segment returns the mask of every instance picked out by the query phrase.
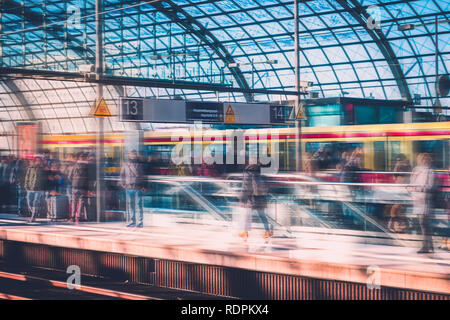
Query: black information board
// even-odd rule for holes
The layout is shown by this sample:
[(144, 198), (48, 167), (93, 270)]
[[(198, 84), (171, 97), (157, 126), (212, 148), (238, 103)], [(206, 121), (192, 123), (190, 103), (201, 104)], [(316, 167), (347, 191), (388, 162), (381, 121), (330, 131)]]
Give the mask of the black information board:
[(270, 108), (270, 122), (273, 123), (284, 123), (285, 121), (285, 107), (281, 105), (271, 105)]
[(186, 102), (186, 121), (190, 122), (199, 121), (207, 123), (214, 123), (223, 122), (224, 120), (223, 107), (223, 103), (201, 102)]
[(281, 124), (286, 123), (286, 122), (295, 120), (295, 111), (293, 106), (275, 105), (271, 105), (270, 108), (270, 123), (277, 123)]
[(121, 112), (120, 115), (120, 120), (123, 121), (140, 121), (144, 120), (144, 116), (143, 105), (144, 100), (141, 98), (121, 98), (120, 107)]

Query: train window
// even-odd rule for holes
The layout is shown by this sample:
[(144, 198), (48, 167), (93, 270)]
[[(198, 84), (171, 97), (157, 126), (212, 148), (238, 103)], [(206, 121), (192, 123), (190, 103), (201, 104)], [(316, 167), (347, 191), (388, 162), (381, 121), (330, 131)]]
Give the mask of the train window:
[(389, 141), (389, 154), (387, 158), (390, 159), (390, 164), (391, 170), (393, 170), (395, 166), (396, 162), (397, 156), (402, 153), (401, 148), (401, 142), (399, 141)]
[(283, 171), (286, 170), (288, 170), (289, 166), (289, 160), (287, 157), (286, 146), (287, 146), (286, 142), (280, 140), (279, 145), (278, 155), (279, 157), (279, 169)]
[(295, 170), (296, 168), (296, 149), (295, 142), (287, 142), (288, 146), (288, 151), (287, 149), (288, 155), (288, 170)]
[(335, 169), (337, 164), (341, 161), (342, 154), (345, 152), (349, 152), (350, 153), (357, 148), (363, 148), (363, 143), (359, 143), (353, 142), (352, 143), (346, 142), (307, 142), (305, 148), (306, 152), (310, 153), (312, 155), (322, 153), (319, 157), (322, 159), (319, 165), (319, 169)]
[(379, 107), (379, 123), (398, 123), (397, 112), (397, 111), (396, 107), (386, 107), (382, 106), (384, 107)]
[(122, 152), (121, 150), (121, 146), (114, 146), (113, 149), (113, 161), (116, 163), (120, 163), (121, 161)]
[[(432, 156), (433, 162), (433, 168), (438, 169), (445, 169), (448, 162), (448, 155), (445, 151), (448, 153), (448, 143), (444, 149), (444, 142), (448, 142), (447, 140), (431, 140), (427, 141), (415, 141), (413, 147), (414, 145), (414, 150), (416, 155), (420, 153), (428, 153)], [(414, 159), (414, 163), (417, 161)]]
[(314, 116), (309, 118), (308, 122), (309, 126), (314, 127), (334, 126), (338, 126), (341, 125), (341, 115), (326, 115), (322, 116)]
[(173, 146), (169, 145), (149, 145), (151, 146), (147, 146), (146, 154), (151, 156), (152, 157), (163, 160), (168, 162), (170, 159)]

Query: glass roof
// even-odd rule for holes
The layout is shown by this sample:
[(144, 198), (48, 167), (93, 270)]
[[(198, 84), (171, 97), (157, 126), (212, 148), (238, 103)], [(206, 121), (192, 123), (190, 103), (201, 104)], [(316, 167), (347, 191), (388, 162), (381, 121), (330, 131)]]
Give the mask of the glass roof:
[[(213, 83), (252, 88), (285, 89), (292, 90), (294, 86), (294, 38), (293, 1), (279, 0), (172, 0), (139, 2), (124, 0), (104, 0), (104, 54), (106, 74), (110, 75)], [(376, 0), (314, 0), (299, 2), (300, 66), (300, 79), (314, 82), (311, 90), (319, 92), (320, 97), (371, 97), (383, 99), (411, 99), (416, 94), (422, 95), (421, 105), (431, 106), (435, 98), (436, 51), (436, 26), (438, 37), (438, 74), (448, 74), (450, 53), (449, 46), (450, 26), (448, 22), (450, 11), (450, 2), (443, 0), (392, 1)], [(62, 2), (58, 0), (2, 0), (0, 37), (1, 66), (43, 70), (77, 71), (81, 65), (94, 63), (95, 45), (95, 0), (75, 0)], [(55, 133), (84, 132), (95, 131), (95, 121), (87, 116), (95, 96), (95, 88), (91, 85), (72, 82), (22, 79), (0, 81), (0, 130), (10, 132), (14, 121), (37, 119), (42, 120), (44, 132)], [(216, 100), (216, 93), (201, 91), (107, 86), (104, 97), (114, 106), (122, 93), (132, 96), (180, 96), (187, 99)], [(249, 98), (240, 93), (221, 93), (219, 99), (243, 101)], [(130, 126), (111, 119), (105, 129), (109, 131), (123, 130)], [(263, 101), (285, 99), (286, 97), (258, 94), (254, 99)], [(415, 24), (415, 29), (399, 31), (399, 24)], [(442, 105), (448, 106), (449, 98), (441, 98)], [(229, 65), (238, 62), (238, 68)]]

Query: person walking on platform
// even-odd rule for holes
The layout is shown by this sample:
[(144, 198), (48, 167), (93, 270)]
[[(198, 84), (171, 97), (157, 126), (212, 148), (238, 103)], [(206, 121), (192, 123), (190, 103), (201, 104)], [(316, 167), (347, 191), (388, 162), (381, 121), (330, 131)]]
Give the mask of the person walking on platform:
[(87, 218), (87, 196), (89, 189), (89, 172), (88, 168), (87, 155), (83, 152), (79, 152), (76, 163), (70, 172), (69, 180), (71, 181), (72, 187), (72, 198), (71, 196), (72, 203), (71, 208), (72, 212), (69, 221), (73, 221), (74, 218), (77, 223), (80, 219), (82, 213), (82, 217), (86, 222)]
[(435, 176), (431, 167), (432, 160), (430, 155), (427, 153), (420, 153), (417, 157), (417, 165), (413, 170), (410, 179), (410, 185), (408, 189), (412, 194), (413, 200), (414, 212), (418, 217), (423, 238), (422, 247), (417, 253), (431, 253), (434, 251), (430, 221), (432, 213), (431, 210), (432, 203), (431, 202), (433, 190), (435, 186)]
[(137, 152), (133, 150), (129, 152), (127, 161), (123, 165), (120, 172), (120, 184), (125, 189), (126, 197), (127, 222), (129, 221), (126, 227), (131, 227), (135, 226), (139, 228), (143, 228), (143, 204), (142, 193), (145, 192), (143, 174), (143, 165), (138, 161)]
[(267, 204), (267, 189), (265, 180), (261, 174), (261, 168), (260, 164), (250, 164), (245, 167), (243, 177), (241, 197), (241, 202), (245, 210), (243, 224), (243, 229), (239, 236), (244, 239), (247, 239), (249, 229), (250, 229), (253, 211), (257, 211), (261, 221), (263, 224), (265, 229), (264, 238), (266, 239), (272, 236), (273, 234), (266, 216), (265, 211)]
[(27, 203), (31, 216), (28, 222), (33, 222), (37, 216), (41, 204), (41, 200), (43, 193), (45, 181), (44, 172), (42, 165), (41, 157), (36, 156), (33, 163), (31, 162), (27, 169), (25, 177), (24, 186), (26, 190), (27, 194)]

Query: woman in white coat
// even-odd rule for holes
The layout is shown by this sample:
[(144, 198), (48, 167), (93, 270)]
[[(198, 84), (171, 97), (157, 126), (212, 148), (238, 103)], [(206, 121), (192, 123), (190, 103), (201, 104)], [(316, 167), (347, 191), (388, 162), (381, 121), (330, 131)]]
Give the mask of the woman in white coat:
[(420, 153), (417, 157), (417, 166), (413, 169), (410, 180), (410, 187), (407, 188), (412, 193), (414, 210), (414, 214), (418, 216), (420, 226), (423, 238), (422, 248), (417, 253), (433, 253), (433, 243), (430, 223), (431, 213), (431, 202), (432, 194), (435, 184), (435, 177), (431, 165), (432, 160), (430, 155), (426, 153)]

